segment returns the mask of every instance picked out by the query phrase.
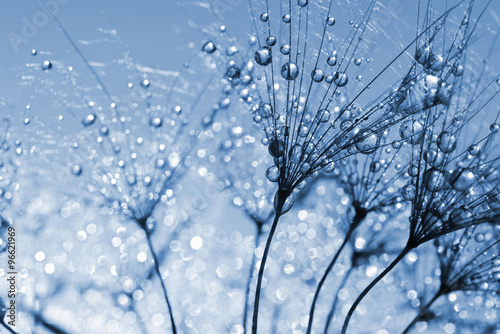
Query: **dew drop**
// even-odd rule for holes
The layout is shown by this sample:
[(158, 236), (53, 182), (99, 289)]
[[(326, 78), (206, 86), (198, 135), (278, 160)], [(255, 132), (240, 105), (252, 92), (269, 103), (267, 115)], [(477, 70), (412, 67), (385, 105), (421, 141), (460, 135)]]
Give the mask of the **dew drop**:
[[(282, 208), (281, 213), (282, 214), (284, 214), (288, 212), (292, 207), (294, 203), (294, 198), (293, 194), (290, 194), (285, 201)], [(277, 192), (274, 198), (274, 205), (276, 211), (277, 209), (278, 197), (278, 193)]]
[(141, 86), (146, 89), (150, 87), (150, 81), (147, 79), (143, 79), (141, 82)]
[(330, 66), (335, 66), (337, 64), (337, 60), (336, 56), (331, 56), (327, 58), (327, 64)]
[(299, 144), (295, 144), (290, 150), (290, 154), (289, 152), (290, 158), (290, 160), (294, 163), (299, 163), (303, 152), (302, 146)]
[(380, 142), (380, 140), (379, 136), (375, 133), (371, 131), (367, 131), (360, 135), (360, 138), (358, 142), (357, 140), (356, 147), (360, 153), (365, 154), (370, 154), (376, 151), (379, 146)]
[(335, 84), (339, 87), (341, 87), (345, 86), (348, 82), (348, 78), (347, 74), (339, 72), (336, 72), (334, 76), (334, 80)]
[(275, 166), (270, 166), (266, 171), (266, 178), (271, 182), (277, 182), (279, 178), (280, 174), (279, 168)]
[(256, 51), (254, 57), (256, 63), (262, 66), (265, 66), (271, 63), (272, 59), (272, 56), (270, 47), (266, 46), (264, 46)]
[(413, 145), (422, 143), (424, 136), (424, 125), (420, 121), (414, 120), (405, 120), (400, 126), (400, 134), (401, 138), (405, 140), (409, 140)]
[(500, 125), (497, 123), (492, 123), (490, 126), (490, 132), (493, 133), (497, 133), (499, 131), (500, 127)]
[(308, 0), (298, 0), (297, 2), (300, 7), (304, 7), (307, 6), (308, 2)]
[(80, 165), (76, 164), (71, 167), (71, 173), (76, 176), (78, 176), (82, 174), (82, 169)]
[(297, 77), (299, 73), (299, 70), (296, 64), (292, 62), (288, 62), (284, 64), (281, 69), (281, 73), (282, 77), (286, 80), (295, 80)]
[(282, 19), (283, 22), (286, 23), (290, 23), (290, 21), (291, 19), (289, 14), (285, 14)]
[(44, 61), (43, 61), (41, 66), (42, 70), (47, 71), (51, 69), (52, 69), (53, 66), (51, 62), (46, 60)]
[(317, 68), (312, 71), (311, 76), (314, 82), (321, 82), (324, 78), (324, 73), (322, 69)]
[(446, 131), (444, 131), (439, 135), (437, 143), (440, 150), (445, 153), (450, 153), (454, 151), (457, 145), (456, 137), (451, 133)]
[(407, 184), (401, 188), (401, 194), (404, 200), (412, 201), (415, 197), (416, 193), (416, 187), (412, 184)]
[(335, 18), (333, 17), (328, 17), (326, 23), (327, 21), (327, 25), (329, 26), (333, 26), (335, 23)]
[(283, 140), (279, 140), (273, 139), (269, 142), (268, 150), (272, 157), (277, 158), (281, 157), (283, 155), (284, 151), (284, 144)]
[(267, 22), (269, 20), (269, 16), (268, 13), (262, 13), (260, 17), (260, 20), (263, 22)]
[(96, 118), (96, 115), (94, 114), (88, 114), (82, 121), (82, 125), (86, 126), (90, 126), (91, 125), (95, 122)]
[(203, 45), (202, 50), (203, 51), (208, 54), (211, 54), (217, 50), (215, 49), (217, 49), (215, 45), (212, 41), (208, 41)]
[(433, 167), (426, 171), (423, 175), (423, 183), (425, 187), (428, 191), (433, 192), (440, 191), (443, 187), (445, 180), (445, 178), (443, 172), (438, 169)]
[(276, 43), (276, 38), (273, 36), (269, 36), (266, 40), (266, 44), (271, 47), (272, 45), (273, 47)]
[(459, 170), (457, 171), (457, 175), (453, 174), (452, 176), (452, 180), (451, 182), (454, 189), (458, 191), (464, 191), (470, 188), (474, 183), (476, 179), (475, 174), (469, 169), (462, 169), (464, 170)]
[(154, 117), (150, 119), (150, 125), (156, 128), (161, 127), (162, 123), (162, 119), (159, 117)]

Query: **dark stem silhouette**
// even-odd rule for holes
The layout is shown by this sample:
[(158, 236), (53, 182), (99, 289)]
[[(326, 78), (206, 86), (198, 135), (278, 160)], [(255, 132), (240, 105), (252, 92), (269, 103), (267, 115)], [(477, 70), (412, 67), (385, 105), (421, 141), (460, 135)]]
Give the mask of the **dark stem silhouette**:
[(246, 333), (246, 329), (249, 299), (250, 293), (250, 285), (253, 275), (253, 271), (256, 259), (255, 252), (259, 244), (262, 233), (262, 228), (259, 224), (257, 227), (257, 231), (255, 237), (255, 245), (250, 267), (249, 274), (246, 286), (245, 299), (244, 309), (243, 316), (243, 329), (244, 333)]
[(269, 235), (267, 239), (265, 247), (258, 274), (256, 291), (255, 295), (253, 315), (252, 326), (252, 334), (257, 334), (258, 320), (258, 316), (260, 297), (263, 276), (266, 262), (270, 248), (271, 241), (276, 230), (280, 216), (281, 216), (283, 207), (287, 198), (289, 194), (282, 191), (278, 191), (277, 202), (275, 208), (275, 217), (271, 227)]
[(411, 251), (414, 247), (407, 244), (407, 245), (391, 264), (379, 275), (368, 285), (358, 297), (353, 304), (349, 310), (344, 322), (342, 329), (341, 334), (346, 334), (347, 329), (350, 320), (355, 310), (359, 304), (373, 287), (384, 277), (407, 255), (409, 251)]
[(343, 250), (345, 246), (349, 241), (354, 231), (359, 225), (363, 221), (367, 214), (365, 210), (356, 210), (355, 215), (345, 235), (343, 242), (340, 247), (337, 251), (334, 256), (321, 279), (317, 287), (312, 303), (310, 310), (309, 317), (308, 325), (307, 329), (306, 334), (310, 334), (312, 329), (313, 319), (317, 301), (322, 287), (324, 284), (329, 274), (333, 268)]
[(403, 334), (407, 334), (414, 325), (427, 313), (429, 309), (437, 299), (441, 296), (445, 294), (445, 292), (443, 288), (441, 288), (427, 304), (422, 308), (421, 308), (419, 312), (409, 325), (408, 325), (402, 333)]

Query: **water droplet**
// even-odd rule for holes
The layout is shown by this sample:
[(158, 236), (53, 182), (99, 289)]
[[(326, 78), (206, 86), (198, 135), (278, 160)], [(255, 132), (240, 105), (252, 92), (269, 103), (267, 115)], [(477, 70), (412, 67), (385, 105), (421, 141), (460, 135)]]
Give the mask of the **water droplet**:
[(452, 178), (451, 182), (454, 189), (458, 191), (464, 191), (470, 188), (474, 183), (476, 179), (475, 174), (469, 169), (461, 169), (463, 170), (458, 170), (456, 173), (452, 174)]
[(281, 46), (280, 51), (283, 55), (288, 55), (290, 52), (290, 45), (286, 44)]
[(291, 19), (289, 14), (285, 14), (282, 19), (283, 22), (285, 23), (289, 23)]
[(320, 123), (325, 123), (329, 121), (330, 117), (330, 112), (326, 109), (322, 109), (320, 110), (319, 110), (316, 116)]
[(35, 56), (37, 55), (37, 50), (36, 49), (32, 49), (31, 52), (32, 55)]
[[(281, 214), (284, 214), (288, 212), (292, 207), (294, 203), (294, 199), (293, 194), (290, 194), (285, 201), (282, 208)], [(275, 210), (277, 209), (278, 199), (278, 192), (277, 192), (274, 198), (274, 206)]]
[(409, 140), (412, 145), (423, 143), (424, 135), (424, 125), (420, 121), (414, 120), (406, 120), (400, 124), (400, 134), (401, 138), (405, 140)]
[(106, 136), (109, 134), (109, 128), (106, 126), (102, 126), (100, 129), (100, 131), (101, 135)]
[(336, 56), (331, 56), (327, 58), (327, 64), (330, 66), (335, 66), (337, 62), (337, 60)]
[(303, 152), (302, 146), (299, 144), (295, 144), (290, 150), (290, 154), (289, 152), (290, 158), (290, 160), (294, 163), (299, 163)]
[(215, 45), (212, 41), (208, 41), (203, 45), (202, 50), (203, 51), (208, 54), (211, 54), (217, 50), (215, 49), (217, 49)]
[(154, 117), (150, 119), (150, 125), (156, 128), (160, 127), (162, 124), (162, 119), (159, 117)]
[(494, 123), (490, 125), (490, 132), (493, 133), (497, 133), (499, 131), (500, 127), (500, 125), (498, 123)]
[(335, 23), (335, 18), (331, 17), (328, 17), (326, 23), (327, 21), (327, 25), (329, 26), (333, 26)]
[(266, 44), (271, 47), (272, 45), (273, 47), (276, 43), (276, 38), (273, 36), (269, 36), (266, 40)]
[(258, 112), (259, 116), (263, 118), (268, 118), (272, 116), (273, 112), (272, 107), (270, 104), (266, 103), (261, 103), (259, 107)]
[(46, 60), (44, 61), (43, 61), (41, 66), (42, 70), (47, 71), (51, 69), (52, 69), (53, 66), (51, 62)]
[(82, 169), (80, 165), (76, 164), (71, 167), (71, 173), (76, 176), (78, 176), (82, 174)]
[(412, 184), (407, 184), (401, 188), (401, 194), (404, 200), (412, 201), (415, 197), (416, 193), (416, 187)]
[(353, 124), (352, 121), (348, 120), (343, 120), (340, 125), (340, 129), (343, 131), (347, 131), (351, 128)]
[(147, 88), (151, 87), (150, 86), (150, 81), (147, 79), (143, 79), (141, 82), (141, 86), (146, 89)]
[(94, 114), (89, 114), (82, 120), (82, 124), (85, 126), (89, 126), (93, 124), (94, 123), (96, 119), (96, 115)]
[(298, 0), (297, 2), (300, 7), (304, 7), (308, 4), (308, 0)]
[(423, 175), (423, 183), (425, 187), (428, 191), (433, 192), (439, 191), (442, 189), (445, 182), (445, 178), (443, 172), (438, 169), (433, 167), (426, 171)]
[(260, 18), (262, 22), (266, 22), (269, 20), (269, 16), (268, 13), (262, 13), (260, 17)]
[(358, 58), (354, 60), (354, 64), (357, 66), (359, 66), (361, 64), (361, 60), (362, 59)]
[(284, 64), (281, 69), (281, 73), (282, 77), (286, 80), (295, 80), (297, 77), (299, 73), (299, 70), (296, 64), (292, 62), (288, 62)]
[(464, 71), (464, 67), (461, 65), (457, 63), (452, 68), (452, 73), (456, 76), (462, 76)]
[(334, 80), (335, 84), (339, 87), (341, 87), (345, 86), (348, 82), (348, 78), (347, 74), (339, 72), (336, 72), (334, 76)]
[(279, 168), (275, 166), (272, 166), (267, 169), (266, 174), (267, 179), (271, 182), (277, 182), (279, 178), (280, 174)]
[(230, 64), (227, 68), (226, 71), (226, 75), (229, 81), (231, 81), (239, 78), (241, 73), (241, 71), (239, 67), (234, 64)]
[(324, 78), (324, 73), (322, 69), (317, 68), (312, 71), (311, 76), (313, 80), (313, 81), (317, 82), (321, 82)]
[(478, 144), (474, 144), (470, 146), (468, 150), (469, 154), (472, 154), (470, 155), (475, 156), (479, 154), (480, 153), (480, 149), (481, 149), (479, 145)]
[(262, 66), (265, 66), (271, 63), (272, 59), (271, 47), (265, 46), (256, 51), (254, 57), (256, 63)]
[(439, 135), (437, 143), (440, 150), (445, 153), (450, 153), (454, 151), (457, 145), (456, 138), (452, 133), (445, 131), (444, 131)]
[(274, 139), (270, 140), (268, 150), (272, 157), (277, 158), (281, 157), (284, 153), (284, 144), (283, 140), (279, 140)]
[(359, 135), (359, 141), (357, 141), (356, 146), (360, 153), (365, 154), (370, 154), (376, 151), (379, 146), (380, 140), (379, 136), (375, 133), (371, 131), (367, 131)]

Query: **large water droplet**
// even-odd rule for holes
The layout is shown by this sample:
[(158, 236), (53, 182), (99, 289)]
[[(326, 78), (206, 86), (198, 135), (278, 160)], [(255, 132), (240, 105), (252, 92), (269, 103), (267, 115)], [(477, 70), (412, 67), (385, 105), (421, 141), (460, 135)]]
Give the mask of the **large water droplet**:
[(452, 178), (451, 182), (454, 189), (458, 191), (464, 191), (468, 189), (473, 185), (476, 180), (475, 174), (469, 169), (463, 169), (456, 171), (453, 175), (452, 173)]
[(208, 54), (210, 54), (216, 51), (216, 49), (217, 49), (215, 45), (212, 41), (208, 41), (203, 45), (202, 50)]
[(324, 73), (322, 69), (316, 68), (316, 69), (312, 71), (311, 76), (314, 82), (321, 82), (324, 78)]
[(366, 131), (359, 136), (359, 141), (357, 141), (356, 146), (360, 153), (366, 154), (370, 154), (376, 151), (379, 146), (380, 140), (379, 136), (375, 133), (371, 131)]
[(433, 192), (439, 191), (442, 189), (445, 182), (445, 177), (443, 173), (443, 172), (436, 168), (431, 168), (425, 172), (423, 176), (423, 184), (428, 191)]
[(267, 179), (271, 182), (277, 182), (279, 178), (280, 174), (279, 168), (275, 166), (272, 166), (267, 169), (266, 174)]
[(348, 77), (346, 73), (336, 72), (334, 76), (334, 80), (335, 84), (339, 87), (341, 87), (345, 86), (348, 82)]
[(268, 150), (272, 157), (277, 158), (281, 157), (283, 155), (284, 151), (284, 144), (283, 140), (279, 140), (273, 139), (271, 141), (270, 139)]
[(456, 138), (452, 133), (445, 131), (444, 131), (439, 135), (437, 143), (440, 150), (445, 153), (450, 153), (454, 151), (457, 145)]
[(271, 48), (267, 46), (264, 46), (256, 51), (254, 55), (254, 60), (255, 58), (256, 63), (262, 66), (266, 66), (272, 62), (272, 57)]
[(290, 158), (290, 160), (294, 163), (299, 163), (300, 160), (303, 152), (302, 146), (299, 144), (295, 144), (290, 150), (290, 154), (289, 152)]
[(414, 200), (416, 193), (416, 187), (412, 184), (407, 184), (401, 188), (401, 194), (404, 199), (410, 201)]
[(284, 79), (288, 80), (292, 80), (296, 79), (299, 73), (299, 70), (296, 64), (292, 62), (288, 62), (284, 64), (281, 69), (281, 74)]
[(402, 139), (410, 141), (413, 145), (422, 143), (424, 136), (424, 125), (420, 121), (414, 120), (406, 120), (400, 124), (400, 135)]

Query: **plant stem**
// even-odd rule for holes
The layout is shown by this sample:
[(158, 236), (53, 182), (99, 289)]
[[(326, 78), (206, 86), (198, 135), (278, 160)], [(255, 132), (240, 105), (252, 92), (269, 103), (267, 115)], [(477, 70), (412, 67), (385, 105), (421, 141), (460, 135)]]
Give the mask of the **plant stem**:
[(3, 327), (7, 329), (11, 334), (17, 334), (14, 330), (3, 321), (3, 318), (1, 322), (3, 326)]
[(157, 256), (152, 244), (151, 240), (151, 236), (146, 230), (146, 239), (147, 239), (151, 254), (152, 254), (154, 262), (156, 272), (160, 281), (164, 296), (168, 308), (173, 334), (177, 334), (176, 326), (175, 324), (171, 306), (170, 302), (168, 297), (167, 290), (160, 272), (158, 260)]
[(337, 290), (334, 300), (326, 321), (325, 327), (324, 334), (327, 334), (329, 327), (334, 315), (336, 307), (339, 297), (338, 298), (338, 293), (345, 285), (353, 269), (352, 265), (346, 274), (343, 279)]
[(250, 291), (250, 285), (253, 275), (253, 271), (256, 259), (255, 252), (259, 244), (261, 235), (262, 235), (262, 231), (260, 226), (258, 226), (256, 235), (255, 236), (255, 245), (250, 267), (249, 276), (247, 282), (246, 288), (245, 301), (243, 317), (243, 333), (247, 333), (246, 332), (247, 317)]
[(277, 226), (282, 210), (283, 206), (288, 195), (278, 194), (277, 198), (277, 202), (275, 211), (275, 217), (268, 237), (266, 243), (258, 274), (257, 284), (255, 296), (254, 305), (252, 327), (252, 334), (257, 334), (258, 318), (259, 305), (260, 299), (260, 295), (262, 282), (265, 266), (269, 251), (271, 242)]
[(69, 333), (65, 331), (61, 328), (53, 324), (47, 322), (41, 315), (37, 314), (36, 313), (35, 318), (36, 322), (40, 323), (42, 326), (54, 333), (59, 334), (66, 334)]
[(413, 320), (406, 328), (402, 333), (403, 334), (407, 334), (409, 331), (419, 320), (429, 309), (432, 305), (438, 298), (444, 294), (444, 293), (443, 289), (440, 289), (428, 303), (422, 308), (420, 310), (416, 317)]
[(312, 329), (314, 313), (317, 301), (320, 291), (328, 276), (335, 264), (337, 260), (343, 249), (348, 242), (354, 230), (353, 225), (350, 226), (339, 249), (338, 249), (326, 270), (319, 283), (316, 290), (312, 303), (310, 310), (309, 317), (308, 326), (305, 334), (310, 334)]
[(342, 329), (341, 334), (346, 334), (347, 329), (350, 320), (355, 310), (359, 304), (362, 300), (375, 285), (384, 277), (405, 257), (408, 252), (414, 248), (413, 246), (407, 245), (391, 264), (367, 286), (355, 301), (348, 312), (343, 325)]

